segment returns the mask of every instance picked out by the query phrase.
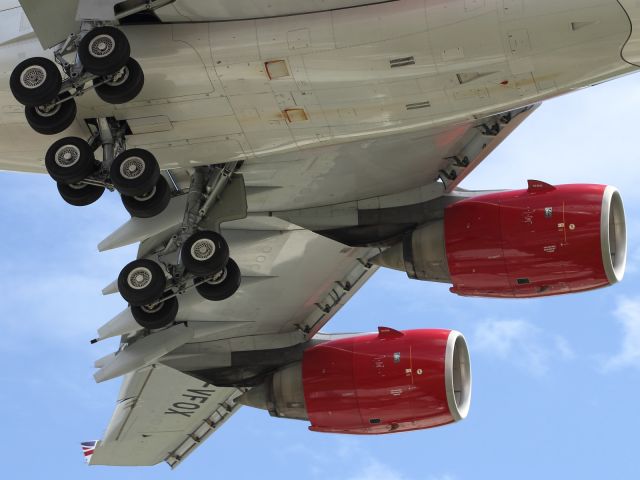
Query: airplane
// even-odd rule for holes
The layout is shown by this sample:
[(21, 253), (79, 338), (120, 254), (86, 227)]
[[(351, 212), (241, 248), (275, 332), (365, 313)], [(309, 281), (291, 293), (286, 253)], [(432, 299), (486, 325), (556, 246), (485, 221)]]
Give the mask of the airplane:
[(271, 416), (309, 421), (311, 431), (350, 434), (386, 434), (442, 426), (462, 420), (469, 414), (472, 384), (469, 348), (461, 332), (442, 329), (397, 330), (383, 325), (374, 333), (329, 334), (320, 331), (380, 266), (403, 271), (412, 279), (450, 284), (452, 294), (496, 298), (529, 298), (582, 292), (613, 285), (623, 280), (626, 262), (626, 226), (622, 195), (613, 185), (552, 185), (536, 179), (517, 191), (468, 191), (458, 185), (547, 99), (636, 72), (640, 64), (640, 5), (632, 0), (275, 0), (263, 3), (240, 0), (1, 0), (0, 5), (0, 60), (4, 77), (0, 94), (0, 169), (48, 174), (56, 183), (62, 200), (79, 207), (94, 203), (107, 191), (118, 193), (131, 219), (98, 244), (101, 251), (138, 243), (138, 254), (102, 292), (121, 295), (128, 307), (97, 330), (95, 342), (120, 337), (118, 350), (96, 361), (96, 382), (124, 377), (115, 410), (102, 439), (81, 444), (90, 465), (153, 465), (164, 461), (174, 469), (243, 405), (267, 410)]

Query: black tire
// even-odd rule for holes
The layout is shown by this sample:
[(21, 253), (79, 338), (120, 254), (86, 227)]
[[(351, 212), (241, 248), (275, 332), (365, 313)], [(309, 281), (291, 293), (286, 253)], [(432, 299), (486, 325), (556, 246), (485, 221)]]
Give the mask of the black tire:
[(163, 268), (157, 263), (148, 259), (137, 259), (126, 265), (119, 274), (117, 283), (120, 294), (127, 302), (133, 306), (139, 306), (152, 304), (162, 296), (166, 288), (166, 278)]
[[(227, 264), (223, 270), (206, 282), (196, 286), (197, 292), (204, 298), (211, 301), (222, 301), (232, 296), (238, 289), (241, 283), (241, 275), (240, 270), (237, 264), (233, 259), (229, 258)], [(204, 279), (201, 277), (197, 277), (193, 280), (196, 284)]]
[(86, 34), (82, 39), (78, 48), (78, 54), (80, 61), (87, 72), (100, 76), (111, 75), (124, 67), (130, 56), (130, 44), (124, 33), (115, 27), (107, 26), (95, 28)]
[(158, 182), (152, 190), (145, 195), (132, 197), (124, 195), (121, 196), (122, 201), (125, 208), (132, 217), (143, 218), (151, 218), (163, 212), (169, 204), (171, 197), (169, 186), (164, 177), (160, 176)]
[(137, 323), (141, 326), (148, 329), (157, 329), (165, 327), (171, 324), (177, 316), (179, 306), (176, 296), (169, 299), (156, 305), (140, 306), (132, 306), (131, 309), (132, 314)]
[(70, 99), (57, 105), (51, 110), (47, 111), (45, 106), (29, 106), (25, 107), (25, 115), (28, 123), (35, 132), (46, 135), (54, 135), (62, 132), (71, 126), (76, 116), (77, 110), (76, 104), (74, 99)]
[(10, 88), (13, 95), (17, 101), (26, 106), (36, 106), (48, 104), (55, 100), (60, 91), (62, 83), (62, 78), (59, 70), (55, 63), (46, 58), (40, 57), (33, 57), (25, 60), (18, 64), (13, 71), (10, 77)]
[(229, 257), (229, 249), (226, 240), (218, 233), (211, 231), (199, 231), (190, 236), (185, 242), (181, 249), (181, 259), (187, 271), (196, 275), (210, 275), (221, 271), (225, 266)]
[(71, 185), (63, 183), (57, 183), (57, 187), (60, 195), (68, 204), (75, 206), (87, 206), (97, 201), (101, 197), (105, 190), (104, 187), (82, 184), (73, 184)]
[(137, 97), (144, 85), (144, 73), (138, 62), (130, 57), (126, 65), (115, 74), (113, 79), (95, 87), (96, 94), (104, 101), (111, 104), (122, 104), (130, 101)]
[(157, 183), (160, 177), (160, 171), (158, 163), (154, 156), (148, 151), (143, 149), (135, 148), (126, 151), (117, 156), (114, 160), (110, 168), (110, 175), (112, 183), (120, 193), (131, 197), (143, 195), (152, 190)]
[(96, 167), (96, 161), (91, 146), (83, 139), (76, 137), (66, 137), (53, 143), (46, 152), (45, 161), (45, 166), (49, 174), (56, 182), (68, 184), (72, 184), (77, 183), (83, 180), (93, 173)]

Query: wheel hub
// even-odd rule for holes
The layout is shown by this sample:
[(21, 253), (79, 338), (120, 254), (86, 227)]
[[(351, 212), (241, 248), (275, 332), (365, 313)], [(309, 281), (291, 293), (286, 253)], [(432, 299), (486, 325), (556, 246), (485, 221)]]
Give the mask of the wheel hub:
[(214, 254), (216, 250), (215, 244), (212, 240), (208, 239), (200, 239), (195, 242), (192, 246), (190, 251), (193, 258), (200, 261), (205, 261), (211, 258)]
[(120, 174), (125, 178), (131, 180), (139, 178), (142, 175), (146, 168), (145, 163), (141, 158), (137, 157), (130, 157), (123, 162), (120, 167)]
[(213, 285), (218, 285), (222, 283), (227, 277), (227, 270), (225, 267), (223, 270), (219, 272), (215, 275), (207, 280), (206, 283)]
[(134, 196), (134, 199), (138, 201), (144, 202), (149, 200), (150, 199), (155, 195), (156, 191), (155, 185), (151, 191), (139, 196)]
[(45, 69), (38, 65), (30, 66), (23, 71), (20, 77), (20, 81), (22, 86), (28, 89), (34, 89), (39, 87), (44, 84), (47, 77), (47, 73)]
[(61, 167), (66, 168), (70, 167), (76, 164), (79, 160), (81, 155), (79, 149), (74, 145), (64, 145), (55, 152), (54, 159), (56, 164)]
[(144, 267), (139, 267), (132, 270), (127, 277), (127, 282), (130, 287), (136, 290), (140, 290), (146, 288), (151, 282), (152, 278), (152, 274), (150, 270)]
[(101, 34), (92, 39), (89, 43), (88, 48), (89, 52), (93, 57), (98, 58), (102, 58), (106, 57), (111, 54), (114, 50), (115, 45), (115, 41), (112, 36), (105, 34)]
[(159, 302), (159, 303), (147, 305), (144, 305), (140, 307), (143, 312), (150, 314), (156, 313), (161, 310), (164, 305), (164, 302)]
[(61, 104), (60, 103), (56, 104), (52, 104), (41, 106), (36, 107), (35, 112), (39, 115), (43, 117), (51, 117), (55, 115), (59, 112), (61, 108)]
[(106, 85), (113, 87), (119, 86), (125, 83), (129, 77), (130, 73), (128, 67), (124, 67), (116, 73), (110, 80), (106, 82)]

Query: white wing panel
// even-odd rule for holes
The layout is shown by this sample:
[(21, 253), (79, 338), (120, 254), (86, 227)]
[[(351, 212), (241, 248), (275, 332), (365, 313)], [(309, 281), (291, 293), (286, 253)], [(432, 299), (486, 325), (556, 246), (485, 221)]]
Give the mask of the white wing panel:
[(205, 439), (239, 408), (233, 400), (243, 392), (234, 388), (219, 388), (162, 365), (152, 365), (125, 376), (117, 406), (103, 439), (98, 443), (90, 465), (154, 465), (164, 460), (173, 468), (195, 449)]

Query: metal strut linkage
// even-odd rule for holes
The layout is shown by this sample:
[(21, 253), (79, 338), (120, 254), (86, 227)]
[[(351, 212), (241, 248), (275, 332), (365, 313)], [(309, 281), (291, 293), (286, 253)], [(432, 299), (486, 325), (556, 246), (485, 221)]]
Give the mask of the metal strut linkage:
[(102, 146), (102, 162), (100, 162), (100, 168), (90, 176), (79, 182), (84, 184), (104, 187), (112, 192), (116, 189), (110, 181), (110, 168), (113, 161), (117, 155), (126, 150), (125, 126), (116, 120), (111, 118), (101, 117), (95, 120), (97, 129), (89, 139), (88, 143), (95, 149)]
[(203, 219), (204, 219), (211, 208), (219, 199), (222, 192), (227, 185), (231, 177), (237, 168), (239, 162), (232, 162), (222, 165), (214, 165), (206, 167), (197, 167), (192, 177), (182, 226), (182, 230), (186, 236), (192, 234)]
[[(59, 104), (80, 96), (90, 90), (112, 81), (119, 74), (117, 73), (103, 77), (87, 72), (84, 68), (77, 53), (80, 43), (83, 37), (94, 28), (109, 24), (105, 22), (87, 21), (83, 21), (79, 32), (70, 34), (65, 41), (59, 44), (54, 51), (54, 60), (60, 65), (67, 77), (62, 83), (58, 99), (46, 107), (52, 108)], [(75, 55), (73, 63), (68, 61), (64, 56)]]
[[(174, 287), (176, 291), (162, 297), (158, 302), (163, 302), (207, 281), (210, 276), (197, 283), (187, 286), (184, 277), (185, 269), (179, 257), (180, 248), (189, 236), (193, 234), (215, 204), (219, 200), (221, 195), (238, 166), (238, 162), (231, 162), (223, 165), (214, 165), (203, 167), (196, 167), (192, 175), (182, 224), (180, 230), (170, 238), (166, 245), (157, 254), (158, 259), (165, 267), (174, 281)], [(215, 229), (219, 231), (219, 225), (216, 225)], [(178, 257), (172, 256), (178, 251)]]

